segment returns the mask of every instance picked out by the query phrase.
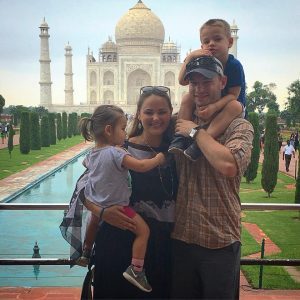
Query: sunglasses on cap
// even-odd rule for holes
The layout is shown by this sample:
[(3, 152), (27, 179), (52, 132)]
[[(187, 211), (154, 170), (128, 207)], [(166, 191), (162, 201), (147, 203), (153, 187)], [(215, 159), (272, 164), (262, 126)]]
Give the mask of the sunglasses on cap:
[(170, 97), (170, 89), (168, 87), (164, 86), (145, 86), (140, 89), (140, 94), (147, 93), (152, 93), (154, 91), (164, 93), (169, 95)]

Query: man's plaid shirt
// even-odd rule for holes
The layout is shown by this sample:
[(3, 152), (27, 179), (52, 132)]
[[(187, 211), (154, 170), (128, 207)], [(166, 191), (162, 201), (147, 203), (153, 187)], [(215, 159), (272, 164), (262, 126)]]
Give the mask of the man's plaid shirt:
[[(251, 157), (253, 134), (253, 126), (247, 121), (238, 117), (238, 119), (233, 120), (223, 135), (218, 138), (219, 142), (229, 148), (236, 161), (238, 172), (237, 176), (233, 177), (226, 177), (212, 167), (203, 155), (194, 163), (181, 154), (175, 156), (179, 181), (178, 193), (177, 197), (175, 226), (172, 237), (190, 244), (195, 244), (212, 249), (221, 248), (229, 245), (236, 241), (240, 241), (240, 218), (241, 208), (239, 194), (240, 181), (250, 161)], [(196, 120), (196, 123), (200, 124), (200, 122)]]

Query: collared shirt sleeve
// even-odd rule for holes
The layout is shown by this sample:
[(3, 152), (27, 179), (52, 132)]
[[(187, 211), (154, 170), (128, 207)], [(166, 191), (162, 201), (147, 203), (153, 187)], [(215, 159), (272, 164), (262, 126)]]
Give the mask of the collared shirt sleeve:
[(235, 159), (238, 169), (238, 175), (243, 176), (251, 159), (252, 146), (253, 136), (253, 128), (251, 124), (247, 121), (241, 122), (241, 119), (235, 119), (231, 124), (226, 131), (224, 135), (226, 140), (224, 145), (229, 148)]

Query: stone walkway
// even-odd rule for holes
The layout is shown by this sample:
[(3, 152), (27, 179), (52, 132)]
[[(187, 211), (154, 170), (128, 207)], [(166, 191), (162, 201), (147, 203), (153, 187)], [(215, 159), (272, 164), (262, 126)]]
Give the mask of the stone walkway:
[[(285, 169), (285, 162), (282, 158), (283, 156), (283, 152), (284, 144), (281, 148), (281, 149), (279, 152), (279, 171), (280, 171), (294, 178), (296, 178), (297, 173), (298, 169), (297, 167), (299, 162), (299, 152), (297, 151), (294, 159), (292, 156), (289, 171), (288, 173)], [(264, 156), (262, 151), (261, 150), (259, 162), (262, 163), (263, 161)]]
[[(263, 237), (265, 240), (265, 255), (269, 255), (276, 254), (281, 252), (281, 249), (274, 243), (272, 241), (259, 227), (258, 225), (250, 223), (242, 222), (242, 224), (245, 228), (251, 235), (256, 241), (259, 244), (261, 244)], [(260, 252), (247, 256), (250, 258), (260, 258)]]
[[(4, 143), (0, 142), (0, 149), (3, 149), (8, 147), (7, 145), (8, 139), (7, 137), (4, 141)], [(13, 139), (13, 143), (14, 145), (18, 145), (19, 143), (19, 135), (14, 135)]]

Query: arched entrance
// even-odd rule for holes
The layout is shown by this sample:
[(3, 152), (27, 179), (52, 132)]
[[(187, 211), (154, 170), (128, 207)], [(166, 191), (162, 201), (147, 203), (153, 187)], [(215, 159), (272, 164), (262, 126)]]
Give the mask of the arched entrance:
[(136, 104), (138, 100), (140, 93), (140, 89), (142, 86), (151, 85), (151, 78), (149, 74), (145, 71), (140, 69), (138, 69), (129, 74), (129, 75), (127, 79), (127, 103), (130, 104)]

